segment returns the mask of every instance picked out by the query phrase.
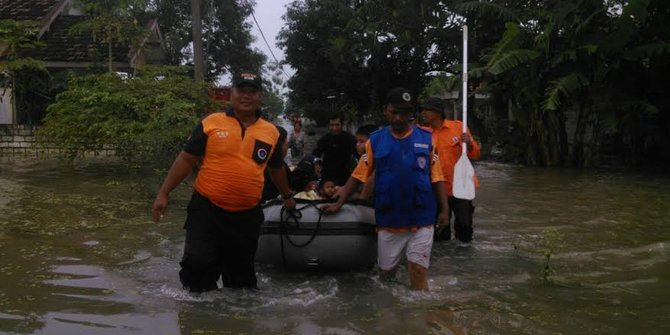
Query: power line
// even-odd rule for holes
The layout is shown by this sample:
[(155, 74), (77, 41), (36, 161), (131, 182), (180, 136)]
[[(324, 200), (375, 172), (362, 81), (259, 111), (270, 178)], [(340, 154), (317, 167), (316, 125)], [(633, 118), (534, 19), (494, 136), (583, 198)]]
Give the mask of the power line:
[[(283, 69), (283, 65), (278, 61), (272, 50), (255, 16), (254, 11), (255, 10), (251, 10), (251, 15), (255, 24), (261, 35), (261, 36), (265, 43), (272, 57), (275, 61), (284, 76), (285, 81), (287, 76)], [(249, 4), (248, 1), (247, 4)]]

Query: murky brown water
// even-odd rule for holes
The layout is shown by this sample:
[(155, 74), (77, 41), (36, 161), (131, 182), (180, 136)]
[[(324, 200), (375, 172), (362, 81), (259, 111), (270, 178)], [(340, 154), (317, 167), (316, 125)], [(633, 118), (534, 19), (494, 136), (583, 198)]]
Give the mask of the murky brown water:
[[(166, 221), (158, 226), (150, 221), (151, 190), (140, 189), (140, 185), (155, 185), (154, 176), (139, 185), (115, 167), (98, 164), (69, 168), (47, 163), (28, 165), (0, 165), (0, 333), (19, 334), (228, 334), (667, 334), (670, 330), (670, 179), (614, 172), (581, 172), (528, 168), (484, 163), (475, 166), (483, 182), (476, 199), (476, 240), (470, 248), (460, 248), (454, 241), (435, 245), (430, 272), (431, 293), (410, 292), (405, 271), (397, 283), (381, 282), (376, 271), (350, 273), (287, 273), (265, 267), (259, 267), (260, 292), (224, 290), (196, 296), (181, 290), (177, 274), (184, 236), (181, 228), (190, 191), (187, 184), (174, 192)], [(543, 281), (544, 249), (551, 251), (549, 282)]]

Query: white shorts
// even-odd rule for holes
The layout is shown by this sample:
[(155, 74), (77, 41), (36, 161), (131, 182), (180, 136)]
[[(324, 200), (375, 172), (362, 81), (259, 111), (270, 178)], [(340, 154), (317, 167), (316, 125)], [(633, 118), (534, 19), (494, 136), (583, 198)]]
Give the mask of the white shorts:
[(433, 242), (433, 225), (420, 227), (417, 231), (413, 231), (402, 233), (395, 233), (384, 230), (378, 231), (378, 264), (381, 269), (387, 271), (394, 269), (398, 264), (400, 260), (402, 251), (406, 249), (406, 256), (407, 260), (427, 268), (429, 267), (431, 251)]

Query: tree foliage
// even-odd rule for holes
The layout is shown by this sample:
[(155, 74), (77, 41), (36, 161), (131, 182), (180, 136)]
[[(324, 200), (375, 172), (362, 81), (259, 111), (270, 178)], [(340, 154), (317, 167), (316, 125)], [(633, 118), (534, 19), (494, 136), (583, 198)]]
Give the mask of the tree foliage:
[(263, 76), (264, 80), (262, 102), (263, 107), (268, 115), (276, 116), (284, 112), (285, 106), (282, 92), (287, 88), (284, 79), (285, 75), (281, 65), (275, 62), (268, 62), (263, 68)]
[(43, 106), (36, 101), (42, 99), (48, 89), (48, 73), (42, 62), (22, 55), (24, 51), (43, 47), (45, 43), (35, 40), (38, 30), (37, 22), (31, 21), (0, 20), (0, 67), (0, 90), (13, 89), (16, 109), (25, 112), (20, 114), (18, 121), (30, 124), (36, 123), (40, 112), (35, 108)]
[(536, 165), (561, 165), (586, 166), (624, 159), (629, 164), (670, 159), (668, 101), (661, 92), (668, 74), (669, 30), (666, 23), (670, 16), (670, 2), (659, 0), (570, 0), (440, 1), (378, 0), (364, 1), (307, 0), (293, 2), (288, 9), (278, 43), (285, 49), (287, 60), (298, 72), (288, 83), (291, 90), (289, 105), (318, 119), (329, 110), (327, 97), (344, 93), (336, 107), (354, 106), (360, 116), (380, 109), (385, 91), (394, 86), (404, 86), (421, 96), (460, 90), (461, 60), (461, 30), (464, 23), (469, 25), (470, 99), (481, 92), (486, 94), (491, 111), (476, 109), (479, 104), (469, 103), (474, 109), (472, 124), (482, 136), (503, 146), (513, 160)]
[(55, 144), (64, 149), (67, 157), (75, 158), (89, 151), (99, 151), (109, 147), (116, 150), (119, 157), (131, 167), (140, 168), (163, 166), (173, 159), (190, 131), (204, 111), (209, 108), (210, 100), (202, 95), (203, 87), (194, 84), (183, 67), (150, 68), (134, 77), (126, 77), (113, 73), (75, 77), (71, 78), (68, 90), (58, 95), (56, 100), (48, 109), (44, 124), (37, 132), (37, 139), (44, 144)]
[(292, 90), (289, 97), (293, 104), (306, 111), (313, 119), (324, 121), (330, 110), (329, 96), (338, 96), (337, 107), (351, 106), (361, 114), (379, 113), (386, 91), (395, 86), (404, 86), (418, 94), (426, 82), (425, 72), (445, 69), (454, 62), (454, 56), (458, 49), (451, 44), (443, 41), (456, 42), (460, 36), (450, 28), (456, 26), (456, 15), (448, 10), (443, 1), (367, 1), (309, 0), (294, 2), (289, 5), (285, 17), (286, 23), (280, 34), (279, 43), (285, 50), (286, 60), (297, 72), (289, 81), (289, 86)]
[(104, 42), (107, 46), (107, 50), (108, 72), (114, 72), (113, 61), (114, 57), (113, 52), (113, 45), (119, 43), (139, 47), (140, 41), (148, 32), (141, 27), (135, 15), (147, 6), (147, 0), (80, 0), (79, 2), (85, 11), (87, 19), (84, 21), (74, 25), (70, 29), (72, 33), (79, 33), (88, 32), (92, 34), (94, 41), (99, 41)]
[[(520, 152), (527, 163), (542, 165), (565, 165), (588, 166), (603, 160), (597, 153), (606, 151), (605, 147), (617, 147), (623, 151), (614, 155), (618, 157), (651, 157), (657, 154), (661, 143), (668, 143), (668, 137), (659, 133), (638, 134), (641, 122), (632, 127), (629, 120), (655, 123), (665, 129), (670, 129), (667, 116), (662, 113), (641, 114), (630, 106), (647, 106), (644, 110), (668, 110), (667, 102), (651, 95), (662, 82), (654, 80), (652, 72), (667, 73), (667, 39), (670, 32), (661, 23), (668, 17), (668, 5), (662, 1), (644, 0), (610, 3), (594, 0), (572, 0), (557, 2), (545, 2), (534, 8), (516, 9), (518, 21), (506, 23), (506, 29), (498, 42), (482, 56), (484, 70), (479, 77), (480, 84), (495, 94), (507, 96), (517, 117), (517, 129), (523, 132), (522, 140), (527, 148)], [(661, 149), (661, 156), (670, 157), (670, 150)], [(650, 89), (645, 91), (632, 87), (631, 83)]]
[[(215, 81), (220, 75), (228, 74), (244, 69), (260, 70), (266, 59), (260, 51), (251, 49), (253, 38), (251, 31), (251, 25), (247, 20), (252, 13), (255, 2), (247, 0), (201, 0), (203, 35), (203, 40), (206, 71), (206, 76), (209, 81)], [(178, 65), (183, 63), (192, 64), (191, 40), (192, 42), (190, 7), (190, 1), (178, 0), (153, 0), (146, 15), (157, 18), (167, 46), (167, 59), (170, 64)]]

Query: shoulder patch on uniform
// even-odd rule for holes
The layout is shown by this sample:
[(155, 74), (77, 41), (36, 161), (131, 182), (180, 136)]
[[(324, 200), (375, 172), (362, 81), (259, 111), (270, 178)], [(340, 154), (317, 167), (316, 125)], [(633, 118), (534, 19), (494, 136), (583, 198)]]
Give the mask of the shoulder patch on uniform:
[(269, 144), (259, 140), (255, 140), (254, 147), (251, 158), (257, 163), (262, 164), (266, 162), (270, 153), (272, 149), (272, 145)]

